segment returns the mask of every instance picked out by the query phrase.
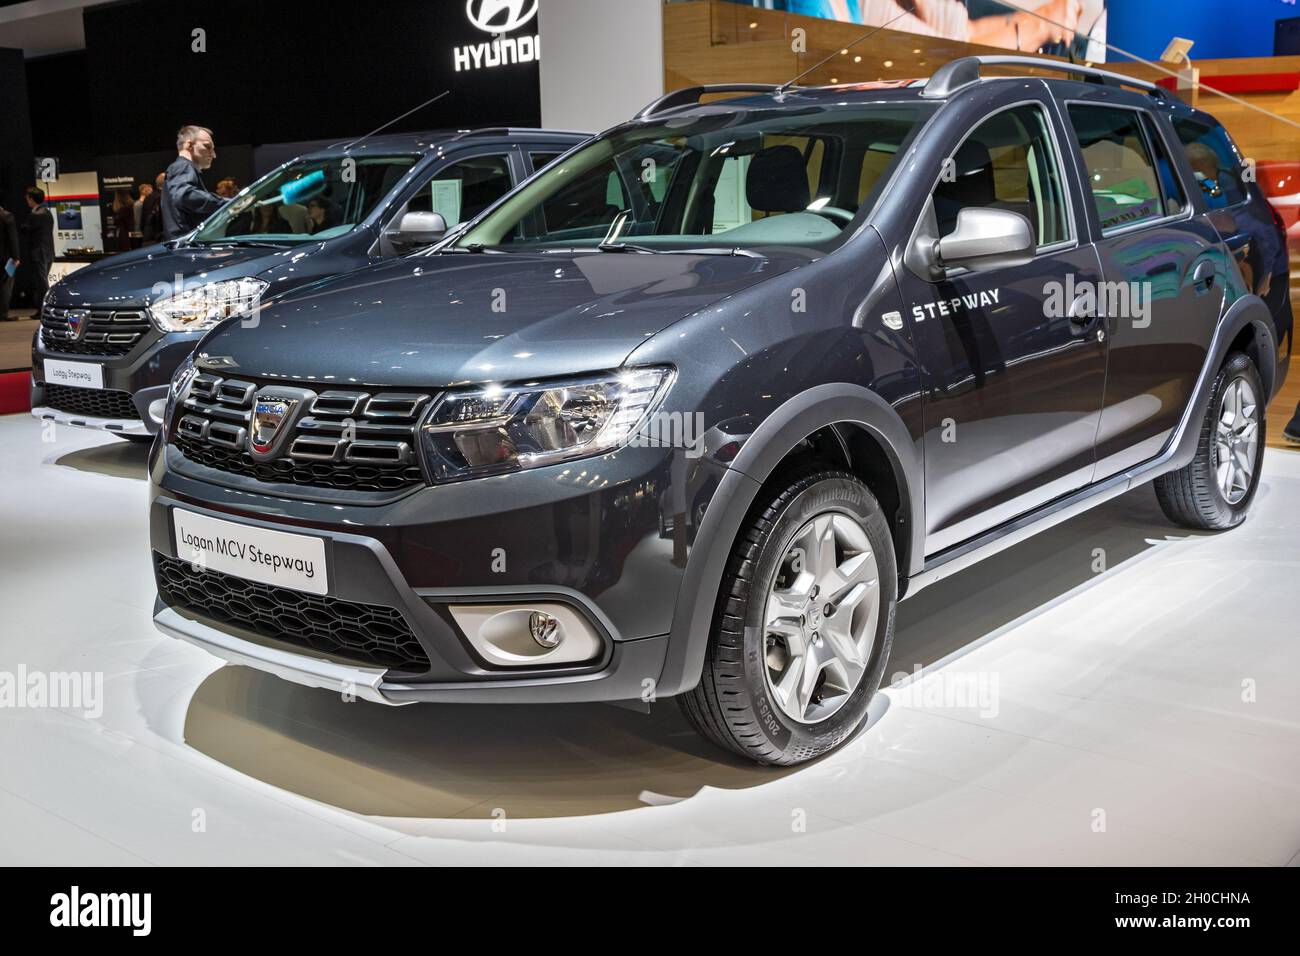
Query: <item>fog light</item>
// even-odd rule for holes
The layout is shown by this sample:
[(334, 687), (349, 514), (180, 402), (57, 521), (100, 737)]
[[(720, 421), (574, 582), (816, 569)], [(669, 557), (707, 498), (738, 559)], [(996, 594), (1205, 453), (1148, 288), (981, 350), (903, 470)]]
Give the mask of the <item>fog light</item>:
[(558, 620), (550, 614), (535, 611), (530, 614), (529, 623), (530, 632), (534, 640), (541, 646), (548, 649), (554, 648), (559, 645), (562, 637), (558, 629)]
[(604, 648), (604, 641), (587, 619), (572, 606), (558, 602), (531, 602), (520, 605), (447, 605), (448, 609), (475, 651), (491, 665), (506, 667), (577, 664), (598, 659)]

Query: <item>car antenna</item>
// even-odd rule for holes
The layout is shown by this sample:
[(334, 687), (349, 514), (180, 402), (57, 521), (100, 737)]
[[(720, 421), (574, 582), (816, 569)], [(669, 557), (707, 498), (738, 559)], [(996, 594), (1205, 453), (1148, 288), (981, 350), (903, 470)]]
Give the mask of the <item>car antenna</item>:
[(869, 38), (909, 13), (909, 11), (904, 10), (881, 25), (872, 29), (845, 46), (840, 48), (817, 63), (802, 72), (776, 89), (775, 94), (779, 96), (784, 94), (788, 88), (794, 85), (797, 81), (820, 67), (835, 57), (844, 53), (861, 42)]
[(421, 109), (437, 101), (450, 93), (448, 89), (389, 121), (361, 137), (346, 144), (343, 148), (348, 149), (384, 130)]

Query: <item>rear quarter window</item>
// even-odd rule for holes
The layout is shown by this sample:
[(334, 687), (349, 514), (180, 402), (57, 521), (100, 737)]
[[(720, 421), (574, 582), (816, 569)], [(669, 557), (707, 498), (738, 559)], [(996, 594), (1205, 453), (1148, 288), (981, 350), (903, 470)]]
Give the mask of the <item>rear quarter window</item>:
[(1196, 181), (1210, 209), (1215, 209), (1235, 205), (1249, 199), (1249, 193), (1243, 178), (1243, 161), (1234, 143), (1221, 125), (1209, 125), (1195, 119), (1173, 119), (1173, 126), (1193, 171)]

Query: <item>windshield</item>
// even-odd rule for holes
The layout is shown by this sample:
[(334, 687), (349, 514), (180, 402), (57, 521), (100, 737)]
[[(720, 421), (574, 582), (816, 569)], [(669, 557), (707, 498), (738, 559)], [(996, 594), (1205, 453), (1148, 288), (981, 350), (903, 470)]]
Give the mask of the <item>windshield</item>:
[(321, 240), (344, 234), (356, 227), (413, 167), (420, 157), (412, 155), (357, 158), (340, 156), (324, 159), (295, 161), (254, 183), (208, 219), (194, 237), (197, 242), (260, 241), (283, 244)]
[(452, 248), (533, 251), (601, 246), (642, 251), (671, 251), (700, 246), (727, 250), (780, 245), (825, 250), (838, 243), (860, 208), (872, 203), (925, 107), (876, 105), (786, 110), (731, 111), (630, 126), (616, 131), (545, 170), (463, 234)]

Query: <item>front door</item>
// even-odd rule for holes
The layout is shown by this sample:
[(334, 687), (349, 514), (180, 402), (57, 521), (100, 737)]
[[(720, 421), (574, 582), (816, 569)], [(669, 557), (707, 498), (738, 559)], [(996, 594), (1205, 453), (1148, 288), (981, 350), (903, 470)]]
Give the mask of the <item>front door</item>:
[(927, 379), (924, 447), (928, 556), (940, 552), (1086, 484), (1092, 475), (1094, 442), (1104, 387), (1105, 344), (1094, 315), (1078, 305), (1083, 290), (1101, 278), (1096, 252), (1076, 228), (1078, 205), (1071, 205), (1047, 103), (1037, 100), (1008, 107), (986, 117), (954, 148), (931, 198), (937, 236), (953, 231), (959, 210), (975, 206), (1005, 209), (1026, 215), (1035, 231), (1039, 248), (1031, 264), (1012, 268), (950, 270), (937, 281), (928, 281), (905, 269), (898, 274)]

